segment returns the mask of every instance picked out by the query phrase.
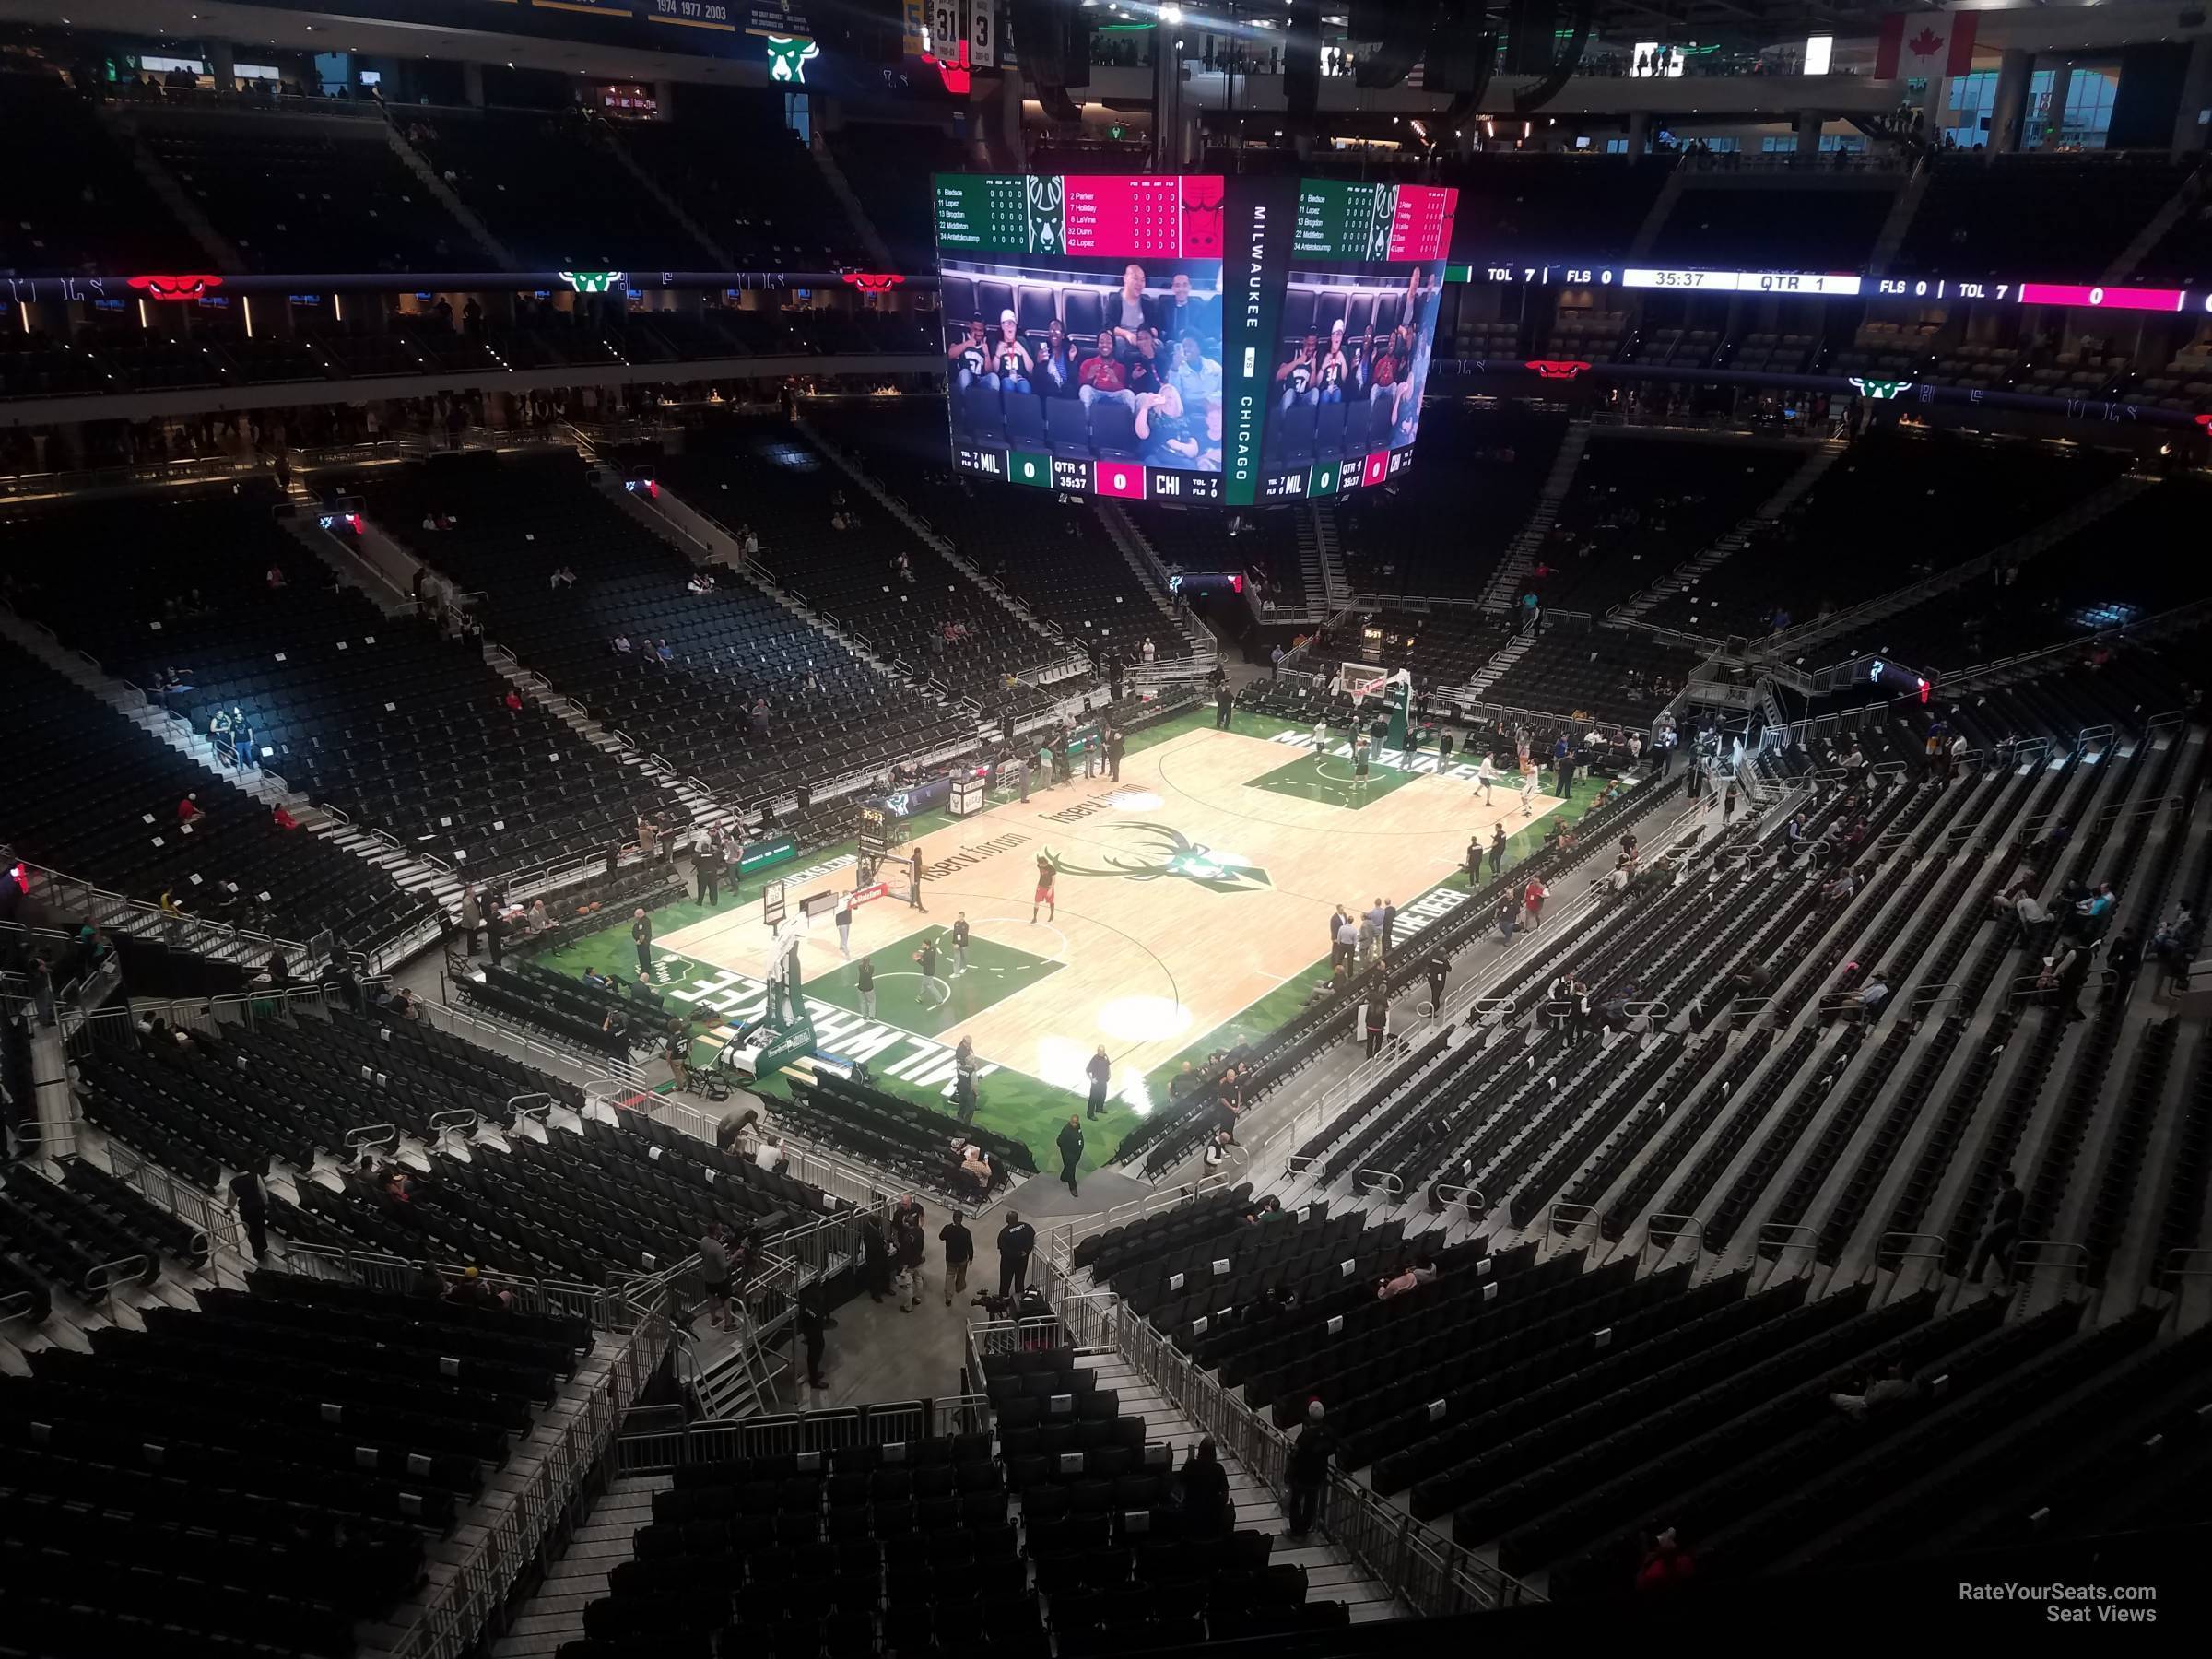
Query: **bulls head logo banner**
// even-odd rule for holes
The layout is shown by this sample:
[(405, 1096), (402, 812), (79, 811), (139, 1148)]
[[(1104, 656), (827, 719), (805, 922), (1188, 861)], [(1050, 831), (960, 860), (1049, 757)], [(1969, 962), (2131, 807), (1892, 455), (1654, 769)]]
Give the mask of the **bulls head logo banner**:
[(147, 298), (166, 301), (194, 301), (223, 285), (224, 277), (214, 274), (134, 276), (128, 279), (128, 286), (142, 292)]

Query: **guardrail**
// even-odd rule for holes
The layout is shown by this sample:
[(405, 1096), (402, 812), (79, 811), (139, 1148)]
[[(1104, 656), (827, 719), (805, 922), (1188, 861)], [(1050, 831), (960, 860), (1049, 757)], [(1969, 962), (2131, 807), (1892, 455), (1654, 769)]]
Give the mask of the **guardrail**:
[[(625, 1299), (631, 1287), (616, 1288), (478, 1270), (474, 1279), (507, 1298), (512, 1311), (552, 1317), (585, 1319), (594, 1330), (618, 1333), (635, 1329), (639, 1312), (658, 1289), (649, 1285), (642, 1299)], [(424, 1264), (382, 1253), (288, 1240), (288, 1263), (313, 1269), (308, 1277), (345, 1279), (379, 1290), (406, 1292), (419, 1285)], [(456, 1285), (470, 1278), (469, 1269), (453, 1264), (430, 1263), (439, 1278)]]
[(597, 1382), (561, 1426), (532, 1442), (543, 1460), (511, 1503), (484, 1523), (483, 1534), (435, 1590), (417, 1619), (390, 1649), (391, 1659), (456, 1659), (472, 1649), (593, 1468), (607, 1456), (625, 1413), (658, 1367), (671, 1342), (671, 1325), (665, 1305), (657, 1302), (634, 1309), (633, 1328)]
[[(1110, 1292), (1063, 1298), (1051, 1317), (1029, 1320), (973, 1322), (969, 1328), (971, 1374), (980, 1378), (980, 1359), (993, 1354), (1065, 1346), (1079, 1353), (1112, 1355), (1127, 1364), (1279, 1500), (1289, 1499), (1289, 1441)], [(1419, 1613), (1430, 1616), (1489, 1609), (1544, 1599), (1512, 1578), (1382, 1499), (1342, 1472), (1331, 1470), (1319, 1512), (1323, 1531), (1352, 1553), (1365, 1571)]]

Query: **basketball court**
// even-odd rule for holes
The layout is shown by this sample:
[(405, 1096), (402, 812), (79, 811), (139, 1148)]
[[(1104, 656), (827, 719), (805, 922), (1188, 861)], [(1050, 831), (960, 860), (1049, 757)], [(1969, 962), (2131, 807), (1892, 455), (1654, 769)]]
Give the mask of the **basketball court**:
[[(1118, 784), (1100, 774), (996, 806), (924, 839), (923, 913), (893, 895), (854, 908), (849, 962), (830, 915), (815, 916), (798, 947), (801, 976), (827, 1051), (859, 1020), (854, 962), (866, 956), (876, 970), (875, 1021), (950, 1048), (965, 1036), (990, 1065), (1082, 1096), (1085, 1064), (1100, 1043), (1113, 1063), (1115, 1116), (1149, 1110), (1144, 1077), (1270, 993), (1309, 980), (1328, 953), (1330, 919), (1339, 902), (1356, 916), (1382, 898), (1398, 905), (1404, 928), (1465, 900), (1463, 885), (1431, 893), (1463, 868), (1470, 836), (1488, 843), (1496, 823), (1520, 832), (1561, 803), (1538, 794), (1525, 818), (1518, 788), (1497, 787), (1485, 806), (1468, 767), (1440, 768), (1434, 753), (1380, 751), (1359, 782), (1343, 733), (1332, 734), (1329, 753), (1315, 755), (1311, 733), (1240, 715), (1244, 731), (1186, 730), (1126, 756)], [(659, 947), (730, 974), (734, 994), (769, 973), (771, 935), (756, 901), (663, 935)], [(790, 886), (787, 913), (797, 916), (807, 895), (853, 888), (849, 867)], [(1057, 910), (1030, 912), (1041, 854), (1055, 865)], [(951, 954), (950, 926), (963, 912), (973, 935), (965, 971)], [(930, 938), (938, 946), (927, 977), (915, 955)], [(879, 875), (903, 895), (903, 871), (888, 864)]]

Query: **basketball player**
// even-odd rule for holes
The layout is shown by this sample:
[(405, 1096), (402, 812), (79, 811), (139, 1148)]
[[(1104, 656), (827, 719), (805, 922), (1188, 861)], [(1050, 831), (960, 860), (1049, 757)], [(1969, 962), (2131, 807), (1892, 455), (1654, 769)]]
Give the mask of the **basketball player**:
[(948, 988), (942, 995), (931, 1001), (931, 994), (936, 984), (937, 946), (935, 935), (924, 938), (923, 946), (913, 954), (913, 960), (918, 964), (922, 980), (918, 999), (924, 1007), (937, 1007), (949, 999)]
[(1049, 852), (1041, 853), (1036, 857), (1037, 877), (1033, 897), (1031, 924), (1036, 924), (1038, 906), (1047, 907), (1047, 922), (1056, 919), (1056, 901), (1054, 887), (1056, 877), (1056, 869)]
[(851, 960), (850, 939), (853, 910), (851, 893), (840, 892), (834, 916), (841, 959)]
[(1524, 818), (1533, 816), (1533, 800), (1539, 789), (1541, 781), (1539, 770), (1532, 759), (1524, 759), (1522, 764), (1522, 771), (1520, 786), (1523, 802), (1523, 814)]
[(1317, 761), (1328, 753), (1328, 741), (1326, 722), (1324, 717), (1316, 720), (1313, 729), (1312, 741)]
[(912, 850), (911, 857), (911, 895), (913, 907), (923, 913), (926, 913), (926, 908), (922, 902), (923, 854), (922, 845), (918, 841)]
[(1480, 758), (1476, 783), (1482, 793), (1482, 798), (1485, 805), (1491, 805), (1491, 787), (1500, 777), (1492, 756), (1487, 750)]
[(1368, 780), (1369, 772), (1369, 742), (1364, 733), (1355, 735), (1352, 747), (1352, 755), (1355, 784), (1363, 790)]

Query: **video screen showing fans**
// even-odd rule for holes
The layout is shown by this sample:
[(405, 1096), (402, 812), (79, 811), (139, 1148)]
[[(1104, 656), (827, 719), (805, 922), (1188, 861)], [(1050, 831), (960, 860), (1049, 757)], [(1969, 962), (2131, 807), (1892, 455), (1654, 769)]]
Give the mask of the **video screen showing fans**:
[(1223, 500), (1224, 409), (1222, 271), (1223, 179), (1194, 176), (1012, 176), (953, 174), (934, 181), (954, 461), (961, 470), (1021, 485), (1135, 499), (1205, 502)]
[(1273, 337), (1268, 411), (1261, 454), (1263, 500), (1297, 500), (1381, 485), (1411, 465), (1430, 364), (1457, 192), (1441, 187), (1302, 181), (1293, 258)]

